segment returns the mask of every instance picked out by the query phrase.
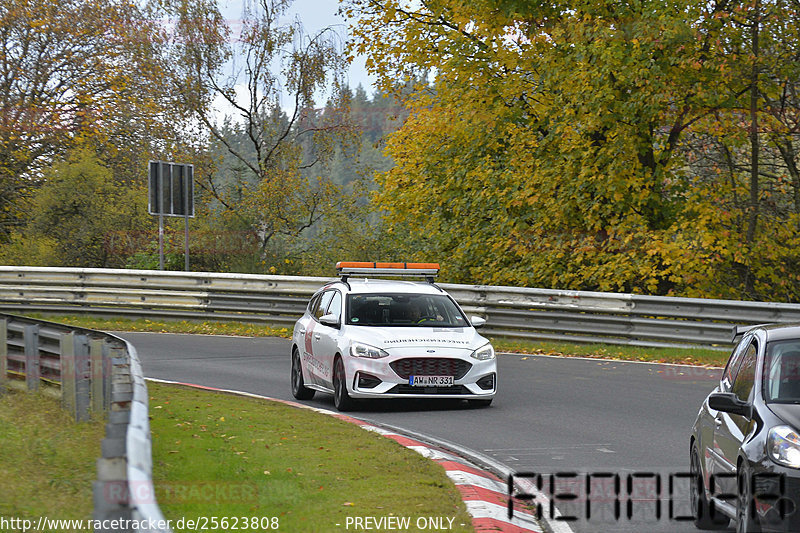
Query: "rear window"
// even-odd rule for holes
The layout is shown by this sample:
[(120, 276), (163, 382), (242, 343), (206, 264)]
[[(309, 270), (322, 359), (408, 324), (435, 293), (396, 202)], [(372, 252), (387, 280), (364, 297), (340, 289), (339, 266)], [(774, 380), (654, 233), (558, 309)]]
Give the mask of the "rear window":
[(457, 306), (449, 297), (443, 294), (351, 294), (347, 296), (347, 312), (346, 323), (350, 325), (396, 327), (463, 327), (467, 325), (466, 319)]

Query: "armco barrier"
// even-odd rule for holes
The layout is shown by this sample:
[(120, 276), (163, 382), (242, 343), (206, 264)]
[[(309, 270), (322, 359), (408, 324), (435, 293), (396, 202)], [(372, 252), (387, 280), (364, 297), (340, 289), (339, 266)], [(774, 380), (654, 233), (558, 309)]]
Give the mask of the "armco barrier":
[[(59, 388), (63, 407), (78, 420), (88, 420), (92, 411), (106, 414), (106, 436), (102, 443), (102, 457), (97, 460), (97, 478), (93, 486), (94, 519), (108, 524), (165, 524), (164, 519), (153, 495), (151, 445), (148, 410), (148, 397), (143, 373), (134, 346), (115, 336), (96, 331), (0, 313), (0, 395), (11, 387), (37, 391), (43, 383)], [(128, 527), (102, 530), (105, 531), (137, 531)]]
[[(705, 347), (729, 349), (732, 325), (780, 322), (800, 322), (800, 305), (796, 304), (645, 296), (641, 295), (527, 288), (441, 284), (469, 313), (483, 316), (488, 321), (484, 330), (487, 335), (525, 339), (622, 344), (649, 346)], [(310, 295), (331, 278), (97, 269), (17, 267), (0, 267), (0, 310), (57, 313), (86, 313), (138, 317), (249, 321), (290, 327), (302, 313)]]

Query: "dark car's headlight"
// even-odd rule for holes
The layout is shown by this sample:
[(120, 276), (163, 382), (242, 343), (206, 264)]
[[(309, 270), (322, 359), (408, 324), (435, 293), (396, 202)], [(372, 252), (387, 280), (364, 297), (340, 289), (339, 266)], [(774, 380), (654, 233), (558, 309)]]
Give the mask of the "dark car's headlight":
[(490, 360), (495, 358), (495, 353), (493, 348), (491, 344), (487, 344), (472, 352), (470, 355), (474, 358), (481, 361)]
[(777, 426), (770, 429), (767, 440), (767, 451), (771, 459), (779, 464), (793, 468), (800, 468), (800, 435), (792, 428), (788, 426)]
[(355, 357), (369, 358), (376, 359), (386, 357), (390, 354), (379, 348), (365, 344), (356, 342), (351, 344), (350, 349), (350, 354)]

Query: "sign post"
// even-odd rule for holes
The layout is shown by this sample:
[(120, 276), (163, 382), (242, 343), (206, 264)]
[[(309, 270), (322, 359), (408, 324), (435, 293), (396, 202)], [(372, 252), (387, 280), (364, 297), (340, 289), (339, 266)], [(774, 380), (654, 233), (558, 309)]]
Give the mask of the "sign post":
[(194, 207), (193, 196), (194, 192), (193, 165), (158, 161), (149, 161), (149, 196), (148, 209), (150, 214), (159, 216), (159, 270), (164, 270), (164, 216), (183, 217), (185, 221), (185, 236), (184, 240), (185, 250), (185, 259), (184, 264), (185, 270), (189, 271), (189, 231), (188, 219), (194, 216)]

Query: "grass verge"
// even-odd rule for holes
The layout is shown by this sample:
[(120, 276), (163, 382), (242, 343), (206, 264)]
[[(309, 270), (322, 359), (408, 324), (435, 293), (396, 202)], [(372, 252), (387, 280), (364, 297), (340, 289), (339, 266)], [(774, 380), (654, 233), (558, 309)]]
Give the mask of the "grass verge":
[(0, 482), (0, 516), (32, 520), (42, 516), (57, 519), (90, 519), (92, 514), (92, 482), (96, 477), (96, 460), (101, 454), (100, 444), (104, 434), (104, 424), (98, 420), (82, 423), (75, 422), (61, 407), (60, 400), (40, 393), (12, 391), (0, 396)]
[(501, 338), (492, 338), (492, 343), (497, 352), (509, 352), (529, 354), (616, 359), (620, 360), (699, 365), (704, 366), (724, 366), (730, 355), (729, 351), (721, 351), (698, 348), (694, 349), (647, 347), (602, 344), (577, 344), (543, 341), (513, 340)]
[[(564, 356), (592, 357), (636, 361), (689, 364), (707, 366), (724, 366), (730, 352), (704, 349), (659, 348), (601, 344), (586, 344), (540, 341), (518, 340), (503, 338), (491, 338), (493, 344), (498, 352), (507, 352)], [(131, 331), (251, 336), (272, 336), (289, 338), (291, 334), (290, 328), (278, 328), (262, 325), (231, 322), (214, 322), (154, 320), (141, 319), (137, 320), (125, 319), (98, 318), (74, 315), (70, 316), (47, 317), (48, 320), (81, 327), (109, 331)], [(44, 318), (39, 315), (29, 315), (35, 318)]]
[(415, 532), (416, 520), (429, 518), (452, 519), (453, 531), (473, 531), (470, 518), (457, 490), (449, 480), (442, 467), (391, 440), (332, 417), (274, 402), (151, 382), (148, 386), (150, 393), (151, 430), (153, 437), (154, 478), (159, 505), (167, 518), (173, 521), (176, 531), (190, 530), (189, 521), (215, 516), (228, 518), (226, 529), (219, 521), (219, 530), (239, 528), (256, 520), (262, 530), (265, 523), (275, 530), (296, 532), (347, 531), (347, 521), (362, 517), (407, 517)]
[(58, 316), (29, 313), (24, 316), (73, 326), (104, 331), (119, 331), (198, 334), (243, 336), (256, 337), (263, 336), (284, 337), (289, 338), (292, 334), (289, 328), (250, 323), (214, 321), (164, 320), (137, 319), (96, 317), (81, 315), (64, 315)]

